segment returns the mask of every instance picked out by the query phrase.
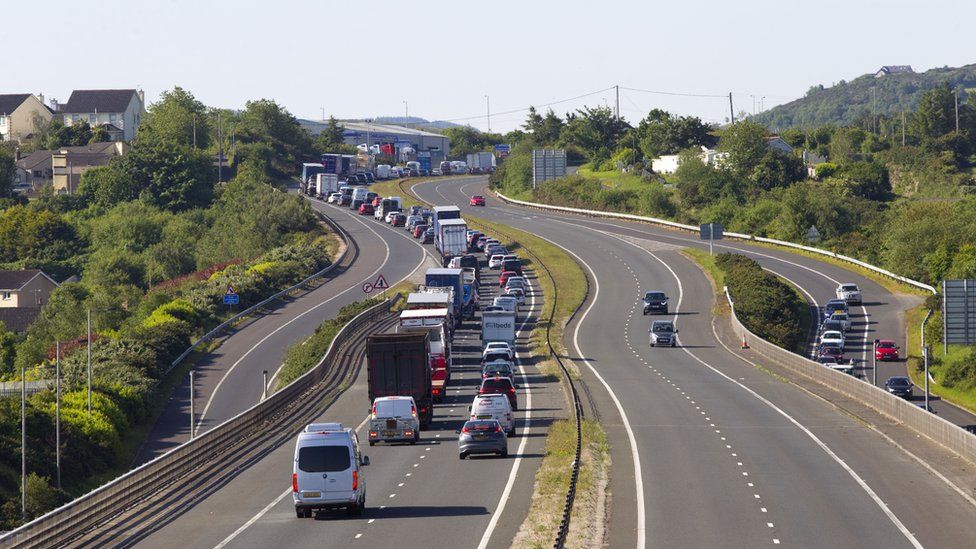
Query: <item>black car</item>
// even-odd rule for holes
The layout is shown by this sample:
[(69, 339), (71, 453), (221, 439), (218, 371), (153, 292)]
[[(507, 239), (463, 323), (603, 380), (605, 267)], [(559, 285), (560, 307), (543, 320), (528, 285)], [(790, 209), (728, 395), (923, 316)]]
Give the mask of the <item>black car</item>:
[(647, 291), (643, 298), (643, 314), (646, 315), (653, 311), (661, 314), (668, 314), (668, 298), (664, 292), (656, 291)]
[(351, 202), (350, 209), (356, 210), (360, 209), (358, 208), (365, 202), (361, 199), (356, 199)]
[(501, 269), (503, 271), (501, 272), (510, 271), (516, 272), (519, 276), (523, 276), (522, 266), (522, 262), (518, 259), (511, 259), (503, 261)]
[(409, 215), (422, 215), (423, 208), (420, 206), (418, 206), (414, 205), (416, 206), (411, 206), (409, 211)]
[(889, 393), (902, 398), (910, 398), (913, 393), (913, 384), (909, 378), (905, 376), (892, 376), (885, 383), (885, 388)]
[(372, 172), (363, 172), (362, 176), (366, 179), (366, 184), (370, 184), (374, 182), (375, 182), (375, 178)]
[(339, 199), (339, 205), (342, 206), (347, 206), (351, 204), (352, 200), (352, 199), (351, 195), (342, 195)]
[(378, 194), (374, 192), (368, 192), (365, 201), (368, 203), (372, 203), (377, 196), (378, 196)]

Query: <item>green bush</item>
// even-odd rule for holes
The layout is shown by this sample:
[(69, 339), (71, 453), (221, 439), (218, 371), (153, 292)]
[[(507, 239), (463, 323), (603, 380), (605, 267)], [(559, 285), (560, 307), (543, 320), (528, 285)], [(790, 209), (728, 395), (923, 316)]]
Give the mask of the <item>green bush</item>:
[(976, 387), (976, 355), (971, 348), (967, 348), (962, 352), (955, 352), (944, 358), (938, 359), (942, 362), (943, 374), (943, 382), (946, 386), (966, 390)]
[(757, 262), (743, 255), (737, 254), (721, 253), (716, 256), (716, 264), (725, 273), (725, 282), (733, 299), (737, 318), (753, 333), (783, 348), (802, 352), (806, 336), (803, 332), (803, 315), (809, 315), (808, 304), (800, 298), (794, 289), (773, 275), (763, 270)]

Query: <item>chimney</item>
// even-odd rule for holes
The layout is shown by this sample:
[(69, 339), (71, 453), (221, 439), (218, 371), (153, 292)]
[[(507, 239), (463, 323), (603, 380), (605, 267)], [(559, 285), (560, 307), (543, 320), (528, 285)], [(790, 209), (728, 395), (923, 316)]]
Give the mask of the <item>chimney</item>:
[(55, 97), (50, 100), (50, 106), (53, 111), (58, 112), (60, 111), (60, 106), (58, 101)]
[(140, 90), (137, 91), (137, 94), (141, 103), (145, 106), (145, 96), (144, 91), (140, 89)]
[(45, 98), (43, 94), (38, 92), (37, 97), (39, 101), (43, 106), (45, 99)]
[(21, 158), (21, 150), (19, 146), (15, 148), (15, 161), (19, 161)]

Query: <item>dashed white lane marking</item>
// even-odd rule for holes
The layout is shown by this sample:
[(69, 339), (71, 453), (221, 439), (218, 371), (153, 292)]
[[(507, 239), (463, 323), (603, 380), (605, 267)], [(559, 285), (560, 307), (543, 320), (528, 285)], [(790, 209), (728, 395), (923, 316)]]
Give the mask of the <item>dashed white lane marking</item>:
[(760, 509), (762, 513), (766, 513), (768, 512), (766, 508), (764, 507), (760, 507)]
[(413, 467), (418, 467), (419, 465), (419, 463), (415, 463), (414, 462)]
[(774, 544), (780, 544), (780, 540), (774, 538), (773, 541)]
[(357, 539), (361, 538), (363, 534), (361, 533), (359, 533), (355, 535), (355, 539)]
[(406, 473), (405, 476), (408, 477), (412, 476), (412, 473)]
[(377, 519), (369, 519), (367, 523), (368, 524), (372, 524)]
[(390, 498), (394, 498), (396, 496), (395, 492), (394, 494), (390, 494), (389, 497)]
[(402, 482), (400, 483), (398, 483), (398, 487), (403, 487), (404, 485), (404, 483)]

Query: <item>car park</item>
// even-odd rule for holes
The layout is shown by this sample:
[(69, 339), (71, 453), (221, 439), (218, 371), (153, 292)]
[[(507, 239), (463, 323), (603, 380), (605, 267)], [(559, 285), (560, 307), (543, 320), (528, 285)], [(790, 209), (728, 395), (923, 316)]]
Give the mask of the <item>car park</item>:
[(900, 349), (894, 341), (884, 339), (886, 340), (879, 340), (875, 349), (875, 358), (882, 361), (893, 360), (897, 361), (899, 357), (898, 352)]
[(458, 453), (459, 459), (464, 460), (470, 455), (483, 454), (496, 454), (503, 458), (508, 456), (508, 446), (507, 437), (500, 422), (496, 420), (467, 420), (458, 432)]
[(837, 343), (842, 349), (845, 344), (845, 338), (843, 332), (830, 330), (822, 333), (820, 337), (820, 344), (822, 345), (826, 343)]
[(368, 203), (364, 203), (360, 205), (358, 211), (359, 215), (374, 215), (374, 210), (372, 204)]
[(479, 195), (471, 196), (470, 203), (471, 206), (485, 206), (485, 200), (484, 196)]
[(415, 401), (411, 396), (391, 396), (374, 399), (368, 426), (368, 439), (371, 446), (378, 442), (407, 442), (414, 444), (420, 439), (420, 422)]
[(503, 310), (510, 312), (517, 312), (518, 305), (518, 301), (515, 297), (505, 296), (494, 297), (492, 304), (496, 306), (502, 307)]
[(911, 380), (905, 376), (894, 376), (885, 381), (885, 390), (891, 394), (903, 398), (910, 399), (913, 393), (913, 388), (914, 386)]
[(309, 425), (298, 435), (294, 455), (292, 481), (292, 498), (298, 518), (309, 518), (315, 510), (345, 508), (350, 514), (361, 515), (366, 509), (366, 487), (362, 468), (369, 465), (369, 457), (361, 455), (356, 433), (338, 423), (314, 423)]
[(642, 299), (643, 307), (643, 315), (646, 315), (652, 312), (668, 315), (668, 298), (664, 292), (658, 291), (647, 291)]
[(412, 233), (415, 238), (420, 238), (427, 229), (428, 225), (421, 223), (414, 225)]
[(479, 395), (492, 394), (501, 394), (507, 397), (512, 410), (518, 410), (516, 387), (514, 383), (509, 377), (495, 377), (483, 379), (479, 391)]
[(488, 264), (489, 269), (497, 269), (501, 267), (502, 261), (504, 255), (500, 254), (495, 254), (489, 257)]
[(649, 329), (649, 343), (651, 347), (667, 346), (676, 347), (676, 335), (678, 331), (671, 320), (654, 320)]
[(471, 406), (469, 407), (471, 420), (495, 419), (502, 425), (503, 430), (507, 432), (508, 436), (514, 436), (516, 432), (515, 422), (513, 417), (511, 405), (507, 395), (497, 394), (480, 394), (475, 396)]

